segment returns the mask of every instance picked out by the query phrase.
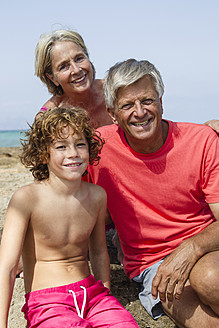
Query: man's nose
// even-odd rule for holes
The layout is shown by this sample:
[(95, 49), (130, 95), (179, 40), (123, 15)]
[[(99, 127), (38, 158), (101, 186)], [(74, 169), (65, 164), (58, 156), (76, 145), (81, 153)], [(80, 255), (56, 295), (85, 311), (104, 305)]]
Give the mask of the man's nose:
[(145, 115), (145, 109), (143, 105), (142, 105), (140, 101), (136, 101), (135, 104), (135, 111), (137, 116), (140, 117)]

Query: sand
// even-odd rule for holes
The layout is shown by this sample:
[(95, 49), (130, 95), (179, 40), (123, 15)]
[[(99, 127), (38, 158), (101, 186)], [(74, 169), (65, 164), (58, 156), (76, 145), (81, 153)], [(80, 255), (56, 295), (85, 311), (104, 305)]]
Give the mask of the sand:
[[(116, 256), (116, 251), (111, 242), (111, 237), (113, 232), (112, 230), (107, 233), (107, 241), (111, 262), (111, 271), (112, 293), (121, 303), (126, 309), (130, 311), (135, 318), (140, 328), (175, 328), (174, 323), (166, 316), (164, 316), (155, 321), (149, 317), (147, 313), (142, 306), (138, 298), (139, 286), (135, 283), (130, 281), (125, 275), (121, 266), (118, 262)], [(0, 203), (0, 237), (3, 229), (5, 215), (8, 203), (14, 191), (21, 186), (25, 184), (30, 183), (33, 179), (29, 171), (20, 164), (18, 159), (19, 147), (10, 147), (6, 148), (0, 148), (0, 196), (1, 194)], [(23, 279), (19, 278), (15, 280), (15, 286), (12, 300), (10, 308), (9, 321), (8, 328), (26, 328), (26, 322), (23, 317), (23, 313), (21, 311), (22, 306), (24, 303), (24, 292)]]

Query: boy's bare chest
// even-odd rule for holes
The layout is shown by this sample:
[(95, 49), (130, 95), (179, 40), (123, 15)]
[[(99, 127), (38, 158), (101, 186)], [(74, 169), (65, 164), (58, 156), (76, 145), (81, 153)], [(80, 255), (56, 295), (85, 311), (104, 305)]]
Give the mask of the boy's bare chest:
[(34, 209), (34, 212), (32, 216), (31, 223), (32, 228), (33, 228), (36, 240), (46, 241), (54, 245), (59, 245), (60, 247), (69, 244), (79, 244), (83, 242), (88, 239), (96, 223), (97, 211), (92, 205), (88, 206), (83, 206), (79, 201), (69, 202), (63, 202), (56, 200), (56, 202), (50, 202), (46, 200), (42, 202), (40, 207)]

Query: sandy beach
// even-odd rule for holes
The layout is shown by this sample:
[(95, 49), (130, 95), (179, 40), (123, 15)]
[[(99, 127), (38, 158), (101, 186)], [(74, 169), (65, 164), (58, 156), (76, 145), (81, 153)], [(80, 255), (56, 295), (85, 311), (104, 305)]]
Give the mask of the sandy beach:
[[(175, 326), (167, 316), (164, 316), (155, 321), (149, 317), (147, 313), (141, 305), (138, 296), (139, 289), (138, 285), (128, 279), (125, 275), (121, 266), (117, 261), (116, 256), (116, 252), (111, 242), (111, 236), (114, 232), (112, 230), (107, 233), (107, 240), (111, 263), (112, 294), (117, 298), (126, 309), (130, 311), (135, 318), (140, 328), (175, 328)], [(32, 174), (20, 164), (18, 157), (19, 147), (9, 147), (7, 148), (0, 148), (0, 192), (1, 196), (0, 201), (0, 238), (2, 233), (7, 205), (14, 191), (22, 185), (32, 182), (33, 181)], [(21, 308), (24, 303), (24, 292), (23, 279), (20, 278), (16, 279), (14, 291), (10, 309), (9, 322), (8, 328), (26, 328), (26, 322), (23, 317), (23, 313), (21, 312)]]

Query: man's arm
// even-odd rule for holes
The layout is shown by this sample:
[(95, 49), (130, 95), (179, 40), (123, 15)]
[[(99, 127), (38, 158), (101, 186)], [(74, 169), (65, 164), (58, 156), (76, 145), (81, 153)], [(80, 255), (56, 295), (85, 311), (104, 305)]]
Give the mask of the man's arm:
[(96, 280), (101, 280), (106, 287), (110, 289), (110, 262), (107, 247), (106, 240), (105, 227), (106, 205), (107, 200), (105, 191), (101, 187), (97, 186), (95, 187), (101, 188), (101, 199), (99, 199), (98, 203), (101, 204), (96, 224), (92, 233), (90, 237), (89, 248), (89, 253), (92, 269)]
[(204, 125), (206, 125), (210, 127), (218, 133), (219, 133), (219, 120), (213, 119), (211, 120), (210, 120), (204, 123)]
[(0, 298), (0, 328), (6, 328), (7, 326), (9, 308), (13, 291), (14, 283), (18, 264), (23, 245), (25, 235), (29, 220), (29, 212), (27, 208), (29, 202), (26, 201), (22, 190), (20, 188), (13, 196), (11, 200), (7, 211), (3, 233), (1, 242), (0, 253), (0, 291), (1, 289)]
[(152, 285), (152, 295), (156, 300), (158, 293), (162, 302), (166, 302), (166, 296), (169, 302), (173, 301), (173, 297), (179, 299), (183, 292), (184, 286), (194, 265), (201, 257), (207, 253), (219, 250), (219, 202), (214, 204), (209, 204), (210, 208), (216, 219), (216, 221), (208, 226), (203, 231), (196, 235), (182, 242), (163, 262), (158, 269), (156, 276), (154, 278)]

